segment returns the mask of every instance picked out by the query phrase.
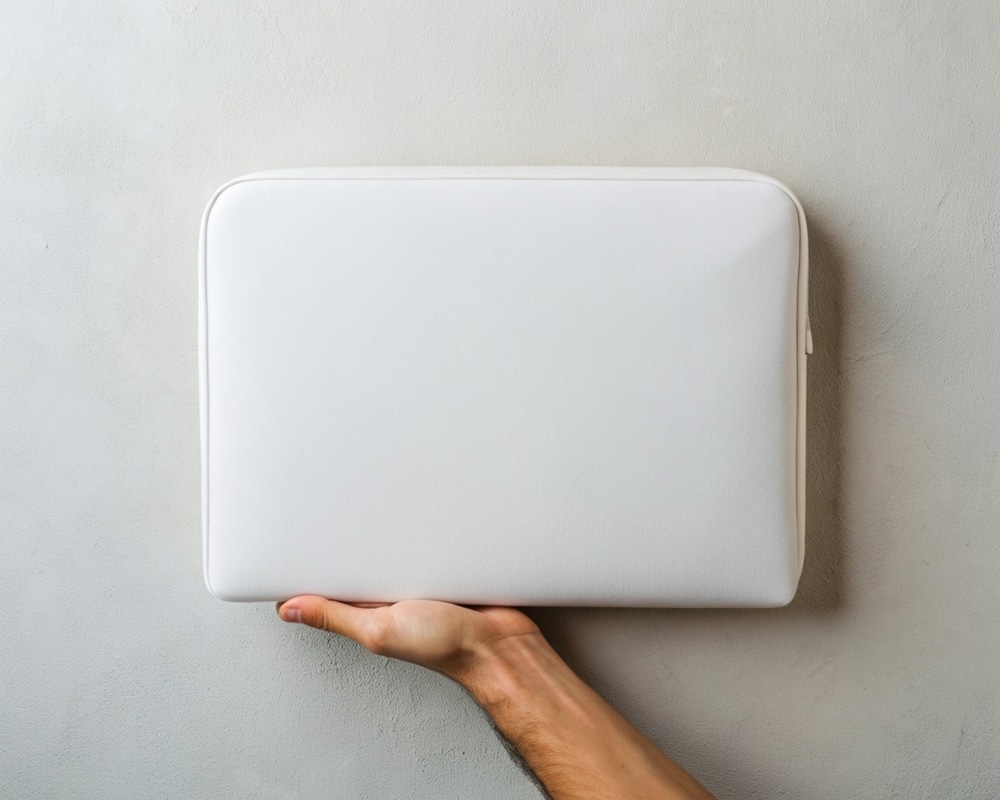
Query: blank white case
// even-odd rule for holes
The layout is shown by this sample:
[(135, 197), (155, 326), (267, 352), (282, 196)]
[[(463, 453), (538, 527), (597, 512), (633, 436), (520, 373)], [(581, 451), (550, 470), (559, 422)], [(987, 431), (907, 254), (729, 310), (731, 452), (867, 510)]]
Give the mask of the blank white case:
[(239, 178), (221, 188), (204, 212), (200, 254), (200, 344), (204, 562), (209, 589), (223, 600), (276, 600), (307, 592), (354, 601), (390, 601), (420, 597), (467, 603), (646, 606), (778, 606), (794, 596), (803, 560), (806, 351), (807, 247), (804, 213), (792, 192), (771, 178), (738, 170), (613, 168), (433, 169), (359, 168), (268, 172)]

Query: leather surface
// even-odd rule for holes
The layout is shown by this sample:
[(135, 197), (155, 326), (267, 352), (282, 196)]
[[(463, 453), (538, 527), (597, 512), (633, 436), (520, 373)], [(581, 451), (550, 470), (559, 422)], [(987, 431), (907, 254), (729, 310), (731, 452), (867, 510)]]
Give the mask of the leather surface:
[(330, 177), (263, 176), (230, 184), (210, 205), (203, 232), (202, 336), (206, 581), (215, 595), (229, 600), (274, 600), (305, 592), (358, 601), (429, 597), (467, 603), (702, 606), (779, 605), (792, 599), (802, 560), (797, 518), (800, 354), (800, 222), (796, 203), (786, 190), (765, 180)]

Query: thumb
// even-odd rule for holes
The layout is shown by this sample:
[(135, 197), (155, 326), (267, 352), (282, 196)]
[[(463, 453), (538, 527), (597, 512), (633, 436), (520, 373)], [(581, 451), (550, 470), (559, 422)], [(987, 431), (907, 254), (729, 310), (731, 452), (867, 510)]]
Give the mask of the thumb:
[(278, 605), (278, 613), (282, 621), (300, 623), (316, 628), (343, 635), (359, 640), (363, 637), (366, 628), (367, 616), (366, 610), (318, 596), (306, 595), (292, 598)]

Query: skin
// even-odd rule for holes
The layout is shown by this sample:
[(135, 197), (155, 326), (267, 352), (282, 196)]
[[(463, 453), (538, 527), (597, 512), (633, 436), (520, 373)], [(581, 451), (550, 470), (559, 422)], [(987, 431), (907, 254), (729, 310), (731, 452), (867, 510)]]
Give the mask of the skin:
[(280, 619), (351, 637), (375, 654), (412, 662), (441, 673), (465, 687), (524, 758), (554, 800), (596, 800), (652, 798), (702, 800), (713, 796), (684, 770), (652, 744), (584, 682), (559, 657), (529, 618), (515, 609), (499, 607), (468, 608), (437, 601), (406, 601), (389, 605), (351, 605), (315, 596), (298, 596), (278, 605)]

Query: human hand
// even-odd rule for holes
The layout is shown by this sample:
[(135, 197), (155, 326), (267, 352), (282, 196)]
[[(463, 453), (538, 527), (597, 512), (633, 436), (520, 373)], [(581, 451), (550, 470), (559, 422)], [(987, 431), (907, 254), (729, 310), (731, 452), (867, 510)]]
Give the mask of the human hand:
[(464, 607), (437, 601), (415, 600), (389, 604), (347, 604), (306, 594), (278, 604), (279, 617), (288, 622), (297, 622), (353, 638), (376, 654), (409, 661), (440, 672), (464, 685), (523, 757), (553, 797), (559, 800), (593, 800), (610, 797), (651, 797), (699, 800), (712, 797), (699, 783), (652, 744), (571, 671), (546, 642), (535, 624), (518, 610), (500, 607)]
[(492, 658), (499, 644), (513, 637), (542, 638), (538, 628), (528, 617), (515, 609), (502, 607), (465, 607), (439, 601), (411, 600), (390, 604), (348, 604), (311, 595), (293, 597), (277, 606), (281, 620), (304, 624), (352, 638), (376, 654), (404, 660), (432, 669), (462, 683)]

